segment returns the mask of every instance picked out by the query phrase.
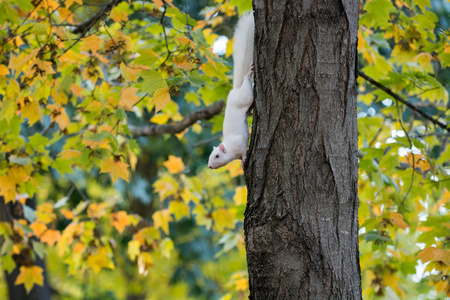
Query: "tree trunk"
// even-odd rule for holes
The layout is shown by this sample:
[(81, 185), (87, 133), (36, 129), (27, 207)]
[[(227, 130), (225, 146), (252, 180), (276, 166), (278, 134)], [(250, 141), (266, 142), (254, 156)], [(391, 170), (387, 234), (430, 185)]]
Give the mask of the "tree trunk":
[(254, 0), (255, 20), (255, 102), (252, 134), (246, 176), (248, 191), (248, 199), (244, 226), (245, 230), (250, 289), (250, 299), (361, 299), (361, 286), (358, 243), (358, 214), (357, 180), (358, 176), (356, 100), (358, 0), (324, 0), (282, 1)]
[[(29, 294), (26, 291), (23, 284), (19, 285), (15, 285), (15, 282), (19, 273), (19, 266), (10, 273), (5, 272), (5, 277), (8, 288), (9, 300), (50, 300), (51, 292), (46, 272), (45, 261), (36, 255), (36, 258), (34, 264), (41, 267), (43, 270), (44, 282), (43, 286), (35, 285)], [(23, 212), (21, 204), (17, 203), (13, 204), (11, 202), (7, 204), (4, 203), (4, 198), (0, 196), (0, 222), (9, 222), (13, 227), (13, 219), (23, 218)], [(33, 208), (36, 208), (36, 202), (34, 198), (27, 200), (27, 205)], [(0, 239), (0, 247), (2, 241)]]

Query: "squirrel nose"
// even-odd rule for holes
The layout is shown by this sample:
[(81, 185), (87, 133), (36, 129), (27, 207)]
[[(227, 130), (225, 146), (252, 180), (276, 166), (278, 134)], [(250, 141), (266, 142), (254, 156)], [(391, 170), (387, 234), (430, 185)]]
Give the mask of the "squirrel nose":
[(212, 169), (212, 166), (209, 165), (208, 167), (211, 169)]

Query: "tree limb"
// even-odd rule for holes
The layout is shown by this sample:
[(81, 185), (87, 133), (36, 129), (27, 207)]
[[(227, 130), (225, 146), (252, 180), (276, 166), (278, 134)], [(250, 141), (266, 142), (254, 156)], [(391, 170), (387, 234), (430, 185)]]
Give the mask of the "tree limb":
[(207, 120), (211, 119), (215, 115), (219, 114), (225, 105), (224, 101), (223, 100), (216, 102), (211, 105), (187, 115), (183, 120), (170, 125), (161, 125), (153, 124), (143, 127), (135, 127), (131, 126), (129, 127), (132, 132), (134, 137), (149, 136), (154, 136), (164, 134), (175, 134), (181, 132), (199, 120)]
[(83, 37), (89, 29), (99, 20), (106, 14), (107, 14), (122, 0), (112, 0), (111, 2), (98, 11), (84, 22), (78, 25), (75, 25), (78, 27), (72, 32), (75, 34), (81, 34)]
[(449, 132), (450, 132), (450, 130), (447, 125), (439, 121), (432, 116), (425, 112), (421, 110), (417, 107), (395, 93), (390, 89), (385, 86), (372, 78), (368, 76), (364, 73), (360, 71), (359, 74), (360, 76), (369, 82), (385, 92), (391, 96), (396, 100), (402, 103), (414, 111), (430, 121), (434, 124)]

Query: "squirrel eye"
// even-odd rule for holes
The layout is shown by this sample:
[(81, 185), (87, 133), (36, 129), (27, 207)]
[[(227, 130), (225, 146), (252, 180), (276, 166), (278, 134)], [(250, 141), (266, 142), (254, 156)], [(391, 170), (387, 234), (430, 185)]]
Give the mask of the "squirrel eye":
[(216, 158), (219, 158), (219, 155), (216, 155)]

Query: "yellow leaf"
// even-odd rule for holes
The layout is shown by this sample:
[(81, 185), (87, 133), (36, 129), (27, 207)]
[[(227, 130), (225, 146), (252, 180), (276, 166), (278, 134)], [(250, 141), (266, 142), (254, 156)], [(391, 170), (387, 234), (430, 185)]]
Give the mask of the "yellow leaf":
[(140, 89), (132, 87), (128, 87), (130, 88), (122, 88), (120, 95), (119, 107), (123, 108), (126, 110), (131, 111), (134, 105), (139, 101), (139, 97), (136, 96), (136, 92)]
[(93, 273), (98, 273), (100, 272), (102, 268), (107, 268), (114, 269), (114, 266), (111, 260), (108, 256), (106, 247), (99, 247), (96, 254), (88, 256), (87, 261), (87, 265), (95, 272)]
[(124, 64), (124, 62), (123, 61), (120, 65), (120, 69), (123, 77), (128, 81), (136, 82), (138, 80), (138, 76), (137, 75), (142, 69), (130, 67)]
[(93, 203), (89, 205), (87, 209), (88, 217), (91, 218), (95, 218), (97, 219), (101, 217), (105, 214), (105, 204), (103, 203)]
[(237, 160), (234, 160), (226, 166), (226, 168), (229, 172), (231, 177), (234, 178), (240, 175), (242, 175), (244, 174), (243, 170), (241, 166), (241, 161)]
[(153, 214), (152, 218), (153, 218), (155, 228), (161, 228), (168, 236), (169, 232), (169, 222), (173, 220), (168, 209), (164, 209), (164, 210), (157, 211)]
[(394, 225), (400, 228), (405, 229), (410, 226), (403, 220), (403, 215), (400, 214), (395, 212), (391, 212), (390, 217), (391, 220)]
[(19, 108), (22, 114), (22, 119), (28, 118), (29, 125), (32, 125), (39, 120), (41, 120), (41, 109), (39, 103), (31, 97), (23, 97), (17, 101), (19, 105)]
[(215, 221), (214, 226), (217, 231), (221, 232), (225, 230), (226, 228), (230, 229), (234, 229), (235, 225), (234, 221), (234, 217), (232, 213), (228, 210), (226, 209), (218, 209), (218, 210), (212, 213), (212, 217)]
[(173, 156), (174, 155), (169, 155), (169, 159), (165, 162), (163, 164), (168, 170), (171, 174), (174, 174), (179, 173), (184, 170), (184, 165), (181, 159), (181, 158)]
[(226, 294), (222, 297), (218, 300), (231, 300), (232, 298), (232, 294), (228, 293), (229, 294)]
[(155, 113), (156, 113), (162, 109), (170, 102), (171, 98), (170, 99), (170, 94), (168, 91), (168, 87), (163, 87), (165, 88), (158, 89), (155, 93), (152, 99), (151, 104), (155, 104)]
[(4, 65), (0, 64), (0, 76), (5, 76), (9, 74), (10, 72), (8, 68)]
[(189, 209), (187, 205), (186, 207), (186, 204), (180, 201), (171, 201), (168, 208), (171, 213), (175, 216), (175, 220), (180, 220), (183, 216), (189, 217)]
[(29, 293), (35, 284), (42, 286), (44, 278), (42, 272), (43, 274), (43, 270), (41, 267), (37, 266), (33, 266), (29, 267), (21, 266), (20, 268), (20, 272), (16, 279), (15, 284), (16, 285), (24, 284), (27, 293)]
[(166, 238), (162, 240), (159, 245), (162, 255), (167, 258), (170, 258), (172, 250), (174, 249), (174, 244), (172, 240), (168, 238)]
[(141, 243), (137, 240), (133, 240), (128, 243), (128, 255), (129, 255), (131, 260), (134, 261), (137, 256), (139, 255), (140, 251)]
[(167, 123), (168, 119), (169, 121), (170, 116), (166, 114), (161, 114), (161, 113), (153, 116), (150, 120), (153, 123), (161, 125)]
[(43, 81), (47, 79), (47, 75), (54, 74), (56, 73), (52, 67), (52, 63), (48, 61), (44, 61), (37, 59), (33, 60), (32, 59), (30, 66), (29, 66), (27, 75), (30, 76), (37, 75), (40, 80)]
[(83, 39), (83, 42), (81, 46), (81, 51), (87, 51), (91, 50), (92, 53), (96, 53), (100, 48), (102, 43), (103, 43), (103, 39), (97, 38), (99, 37), (95, 34)]
[(235, 290), (238, 291), (247, 291), (249, 288), (248, 280), (247, 278), (243, 278), (235, 281)]
[(247, 200), (247, 187), (245, 186), (238, 186), (240, 187), (236, 187), (235, 191), (235, 195), (234, 195), (233, 200), (237, 206), (238, 205), (246, 204)]
[(120, 211), (116, 213), (111, 213), (110, 216), (111, 224), (117, 229), (119, 233), (123, 233), (124, 230), (127, 225), (128, 227), (131, 223), (128, 214), (124, 211)]
[(117, 7), (116, 7), (111, 11), (110, 16), (115, 22), (119, 22), (126, 21), (128, 20), (128, 16), (126, 12), (127, 11), (121, 10)]
[(67, 150), (65, 150), (58, 154), (57, 156), (61, 156), (63, 160), (66, 160), (78, 157), (81, 155), (81, 151), (69, 149)]
[(16, 184), (12, 178), (8, 176), (1, 176), (0, 179), (0, 195), (4, 197), (5, 201), (5, 204), (11, 201), (14, 203), (15, 202), (16, 188)]
[(120, 178), (121, 178), (129, 183), (129, 179), (128, 164), (124, 162), (120, 161), (120, 159), (116, 160), (111, 158), (106, 158), (100, 165), (101, 171), (100, 169), (100, 173), (110, 173), (111, 178), (113, 183), (114, 183)]
[(61, 235), (59, 231), (58, 230), (48, 229), (41, 237), (41, 242), (46, 243), (51, 246), (53, 246), (61, 237)]

